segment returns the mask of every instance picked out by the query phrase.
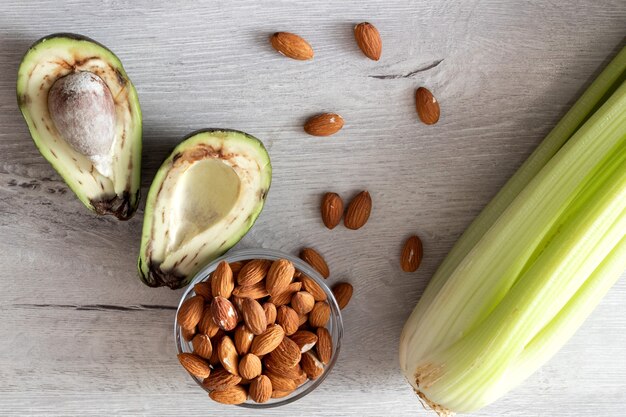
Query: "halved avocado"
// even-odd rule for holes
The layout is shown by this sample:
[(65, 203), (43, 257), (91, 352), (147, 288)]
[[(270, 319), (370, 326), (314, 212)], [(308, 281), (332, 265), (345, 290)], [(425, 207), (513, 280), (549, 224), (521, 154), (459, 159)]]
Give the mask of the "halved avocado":
[(202, 130), (193, 133), (184, 139), (164, 162), (154, 178), (147, 197), (138, 267), (141, 279), (150, 287), (167, 286), (173, 289), (185, 286), (202, 266), (223, 254), (238, 242), (252, 226), (262, 209), (271, 183), (271, 166), (268, 153), (259, 140), (243, 132), (228, 130)]
[(45, 37), (34, 43), (25, 54), (18, 72), (17, 89), (18, 104), (29, 128), (32, 137), (41, 154), (49, 161), (81, 201), (90, 209), (99, 214), (111, 214), (122, 220), (130, 218), (137, 208), (139, 197), (141, 154), (142, 118), (136, 91), (118, 58), (106, 47), (84, 36), (61, 33)]

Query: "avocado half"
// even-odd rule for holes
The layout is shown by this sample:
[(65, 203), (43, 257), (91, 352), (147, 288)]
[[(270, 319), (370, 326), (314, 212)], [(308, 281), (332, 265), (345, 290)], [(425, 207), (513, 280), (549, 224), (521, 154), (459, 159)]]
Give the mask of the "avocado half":
[(173, 289), (184, 287), (204, 265), (223, 254), (238, 242), (252, 226), (262, 209), (271, 183), (272, 170), (268, 153), (260, 140), (240, 131), (209, 129), (195, 132), (186, 137), (174, 150), (158, 170), (149, 191), (146, 204), (138, 268), (142, 281), (151, 287), (168, 286)]
[(17, 88), (18, 104), (38, 149), (57, 171), (80, 200), (90, 209), (99, 214), (111, 214), (122, 220), (130, 218), (136, 210), (139, 199), (142, 135), (142, 119), (137, 94), (119, 59), (106, 47), (84, 36), (72, 34), (60, 33), (45, 37), (34, 43), (25, 54), (18, 71)]

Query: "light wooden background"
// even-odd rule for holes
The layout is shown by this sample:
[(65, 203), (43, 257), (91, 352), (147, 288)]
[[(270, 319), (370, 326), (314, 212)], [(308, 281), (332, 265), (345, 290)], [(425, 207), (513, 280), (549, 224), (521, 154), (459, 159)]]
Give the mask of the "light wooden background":
[[(328, 257), (333, 279), (351, 280), (357, 291), (344, 316), (346, 331), (340, 360), (326, 382), (309, 397), (281, 409), (254, 413), (265, 416), (426, 416), (398, 369), (397, 350), (400, 329), (435, 269), (460, 233), (557, 121), (603, 65), (625, 43), (626, 5), (623, 0), (585, 1), (344, 1), (199, 1), (101, 0), (97, 2), (2, 0), (0, 10), (0, 416), (71, 416), (138, 415), (162, 416), (253, 415), (249, 410), (222, 407), (210, 401), (177, 364), (173, 339), (174, 310), (182, 291), (149, 288), (140, 283), (135, 272), (143, 210), (127, 223), (94, 216), (83, 207), (37, 151), (17, 108), (15, 94), (16, 71), (23, 53), (33, 41), (46, 34), (62, 31), (83, 33), (107, 45), (121, 58), (139, 93), (144, 116), (143, 195), (160, 163), (182, 136), (201, 127), (220, 127), (244, 130), (262, 139), (270, 152), (275, 173), (268, 202), (256, 225), (238, 247), (265, 247), (294, 252), (303, 245), (313, 245)], [(477, 416), (623, 416), (626, 397), (626, 281), (620, 281), (570, 343), (551, 362), (511, 394)], [(325, 230), (318, 216), (320, 194), (332, 190), (347, 198), (362, 189), (370, 190), (375, 204), (370, 222), (360, 231)], [(270, 48), (267, 35), (278, 30), (296, 31), (310, 41), (317, 54), (312, 62), (296, 62), (281, 57)], [(385, 47), (380, 62), (365, 60), (353, 42), (352, 25), (365, 19), (378, 25)], [(322, 110), (342, 113), (347, 123), (339, 135), (329, 138), (306, 137), (301, 127), (306, 117)], [(412, 98), (415, 87), (430, 87), (443, 106), (440, 124), (429, 128), (417, 122)], [(417, 274), (401, 273), (397, 262), (402, 240), (412, 232), (424, 239), (425, 260)], [(436, 68), (415, 72), (438, 62)]]

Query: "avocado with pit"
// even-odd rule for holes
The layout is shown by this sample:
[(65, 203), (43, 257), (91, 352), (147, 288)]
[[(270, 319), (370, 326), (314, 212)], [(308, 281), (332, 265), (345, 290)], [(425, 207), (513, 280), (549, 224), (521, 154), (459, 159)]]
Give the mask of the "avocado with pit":
[(25, 54), (18, 71), (17, 90), (18, 104), (37, 148), (56, 170), (83, 203), (98, 214), (111, 214), (122, 220), (127, 220), (135, 213), (139, 199), (142, 137), (142, 119), (137, 94), (119, 59), (106, 47), (84, 36), (64, 33), (45, 37), (34, 43)]
[(220, 256), (237, 243), (250, 229), (262, 210), (271, 182), (272, 171), (269, 156), (261, 141), (245, 133), (231, 130), (203, 130), (192, 133), (177, 146), (156, 173), (147, 197), (138, 267), (142, 281), (152, 287), (167, 286), (173, 289), (185, 286), (204, 265)]

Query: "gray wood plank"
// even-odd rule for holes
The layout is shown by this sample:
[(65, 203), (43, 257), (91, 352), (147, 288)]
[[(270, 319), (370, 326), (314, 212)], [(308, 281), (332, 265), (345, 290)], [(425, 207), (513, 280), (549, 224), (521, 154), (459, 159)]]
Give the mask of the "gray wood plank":
[[(210, 414), (251, 415), (249, 411), (215, 405), (189, 380), (176, 361), (171, 324), (181, 291), (146, 288), (136, 277), (135, 267), (143, 211), (126, 224), (92, 215), (78, 201), (34, 147), (15, 103), (16, 71), (24, 51), (38, 37), (62, 30), (90, 35), (117, 53), (138, 89), (144, 117), (143, 195), (160, 163), (184, 134), (201, 127), (226, 127), (247, 131), (266, 142), (275, 171), (268, 203), (257, 224), (237, 247), (267, 247), (295, 253), (303, 245), (314, 246), (327, 256), (333, 280), (351, 280), (356, 294), (344, 317), (346, 332), (341, 358), (326, 382), (306, 399), (263, 415), (396, 416), (427, 415), (403, 380), (396, 361), (400, 329), (433, 272), (461, 232), (552, 127), (612, 54), (623, 45), (626, 10), (623, 0), (542, 2), (470, 1), (317, 1), (212, 2), (103, 0), (99, 2), (3, 0), (0, 9), (0, 324), (0, 414), (13, 416), (110, 415), (198, 416)], [(476, 416), (622, 416), (626, 393), (626, 284), (622, 279), (569, 344), (523, 386)], [(318, 212), (320, 194), (332, 189), (346, 197), (367, 188), (375, 201), (371, 221), (358, 232), (323, 229)], [(273, 52), (266, 37), (277, 30), (297, 31), (311, 42), (317, 54), (313, 62), (293, 62)], [(365, 20), (373, 21), (382, 33), (385, 48), (379, 63), (363, 59), (352, 38), (352, 24)], [(333, 138), (311, 138), (302, 133), (302, 122), (311, 114), (328, 110), (343, 114), (347, 126)], [(428, 128), (416, 121), (412, 93), (420, 84), (431, 88), (443, 106), (440, 124)], [(423, 237), (426, 257), (416, 274), (401, 273), (397, 260), (403, 238), (413, 232)], [(440, 61), (437, 67), (408, 76), (402, 76)]]

